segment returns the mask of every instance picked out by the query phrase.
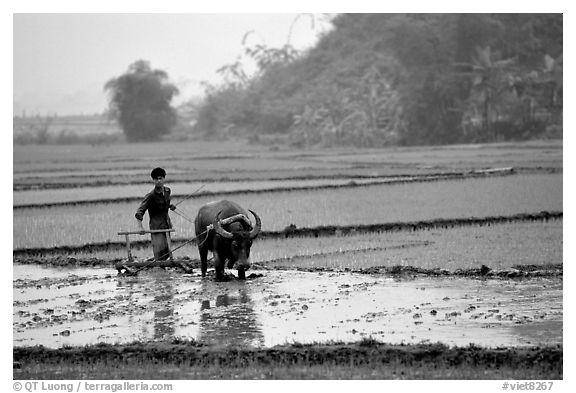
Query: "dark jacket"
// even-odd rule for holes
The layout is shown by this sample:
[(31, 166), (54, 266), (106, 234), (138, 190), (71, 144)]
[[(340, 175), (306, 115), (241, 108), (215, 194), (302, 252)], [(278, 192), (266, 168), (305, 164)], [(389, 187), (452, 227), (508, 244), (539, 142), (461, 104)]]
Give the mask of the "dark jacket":
[(136, 212), (135, 217), (142, 222), (145, 211), (146, 212), (147, 210), (150, 218), (150, 230), (159, 229), (168, 229), (173, 228), (168, 213), (170, 206), (170, 197), (171, 191), (168, 187), (164, 187), (162, 192), (158, 192), (154, 189), (146, 195)]

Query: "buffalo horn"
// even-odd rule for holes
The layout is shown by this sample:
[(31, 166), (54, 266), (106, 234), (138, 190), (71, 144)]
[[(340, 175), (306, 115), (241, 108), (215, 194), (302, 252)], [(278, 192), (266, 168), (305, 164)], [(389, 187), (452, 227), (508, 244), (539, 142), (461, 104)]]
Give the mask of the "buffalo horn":
[(249, 211), (254, 215), (255, 219), (255, 225), (252, 231), (250, 232), (249, 237), (252, 239), (254, 239), (259, 233), (261, 229), (261, 221), (259, 217), (254, 211), (250, 210)]
[(220, 211), (217, 215), (216, 220), (214, 223), (214, 229), (217, 234), (225, 238), (229, 239), (233, 238), (233, 234), (223, 229), (220, 222), (220, 215), (222, 211)]

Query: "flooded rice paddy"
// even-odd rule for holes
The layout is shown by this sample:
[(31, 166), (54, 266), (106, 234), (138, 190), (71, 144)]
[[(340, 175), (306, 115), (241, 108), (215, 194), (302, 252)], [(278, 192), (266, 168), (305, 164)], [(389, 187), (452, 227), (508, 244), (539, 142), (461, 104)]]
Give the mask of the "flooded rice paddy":
[[(563, 203), (562, 142), (413, 148), (313, 151), (284, 151), (246, 145), (231, 157), (238, 145), (198, 142), (165, 144), (160, 154), (156, 144), (143, 144), (136, 150), (124, 143), (106, 147), (105, 151), (91, 147), (15, 146), (13, 197), (13, 336), (15, 375), (25, 378), (86, 378), (91, 369), (95, 378), (167, 377), (166, 370), (181, 378), (197, 372), (197, 364), (218, 365), (208, 376), (222, 378), (220, 363), (243, 366), (252, 355), (259, 379), (268, 374), (275, 361), (283, 370), (297, 363), (308, 372), (313, 358), (333, 376), (344, 377), (330, 364), (365, 364), (371, 377), (375, 368), (395, 362), (401, 365), (386, 377), (418, 375), (475, 378), (562, 378), (563, 326)], [(150, 159), (171, 163), (169, 181), (176, 204), (187, 198), (174, 213), (175, 245), (182, 246), (194, 236), (190, 218), (205, 201), (227, 198), (255, 211), (263, 218), (263, 232), (254, 246), (249, 280), (220, 282), (200, 276), (196, 259), (194, 274), (154, 268), (131, 277), (118, 275), (112, 264), (126, 256), (123, 241), (116, 233), (132, 224), (134, 209), (149, 187)], [(151, 255), (147, 237), (133, 238), (134, 255), (141, 260)], [(198, 256), (195, 244), (177, 250), (175, 257), (189, 260)], [(461, 374), (455, 360), (468, 364), (473, 373)], [(96, 343), (135, 343), (131, 345), (84, 347)], [(302, 346), (290, 343), (338, 344)], [(230, 345), (245, 351), (241, 357)], [(389, 358), (395, 350), (401, 357)], [(102, 366), (113, 371), (102, 374)]]
[(210, 344), (266, 347), (295, 342), (303, 343), (341, 341), (352, 342), (371, 337), (379, 341), (391, 343), (440, 342), (451, 345), (467, 345), (471, 343), (487, 347), (562, 344), (562, 277), (540, 277), (528, 279), (487, 279), (452, 277), (412, 277), (400, 278), (382, 274), (358, 274), (343, 272), (309, 272), (285, 270), (250, 271), (253, 275), (246, 281), (213, 282), (212, 277), (202, 278), (197, 271), (190, 275), (175, 271), (156, 269), (141, 272), (135, 277), (118, 276), (113, 268), (48, 268), (35, 265), (16, 265), (14, 269), (13, 294), (13, 330), (15, 346), (42, 345), (55, 348), (68, 345), (79, 346), (98, 343), (126, 343), (136, 341), (164, 341), (177, 338), (192, 339)]
[[(231, 199), (241, 205), (257, 212), (263, 218), (263, 231), (280, 231), (291, 225), (300, 228), (336, 225), (355, 225), (432, 220), (441, 218), (450, 219), (520, 214), (528, 212), (553, 211), (563, 211), (562, 174), (549, 175), (523, 175), (442, 182), (441, 186), (436, 183), (411, 183), (391, 185), (379, 184), (367, 187), (359, 186), (341, 189), (335, 192), (322, 189), (316, 190), (297, 189), (289, 191), (234, 195)], [(61, 245), (78, 245), (122, 240), (115, 233), (131, 228), (135, 206), (140, 202), (136, 200), (116, 203), (84, 204), (68, 206), (24, 208), (13, 210), (13, 236), (15, 249), (38, 247), (53, 247)], [(192, 221), (199, 206), (214, 200), (229, 197), (213, 195), (201, 195), (185, 202), (171, 215), (177, 238), (189, 239), (195, 236)]]

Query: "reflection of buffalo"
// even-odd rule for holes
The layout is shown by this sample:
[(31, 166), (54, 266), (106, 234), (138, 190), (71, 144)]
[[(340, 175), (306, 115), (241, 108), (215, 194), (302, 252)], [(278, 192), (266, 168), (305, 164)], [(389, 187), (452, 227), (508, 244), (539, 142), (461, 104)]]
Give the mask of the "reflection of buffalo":
[(224, 269), (226, 261), (228, 268), (233, 268), (235, 264), (238, 270), (238, 277), (245, 280), (245, 271), (249, 269), (250, 265), (249, 259), (252, 242), (260, 232), (261, 226), (261, 221), (258, 215), (250, 210), (256, 220), (253, 227), (248, 217), (248, 212), (236, 203), (224, 200), (208, 203), (200, 208), (195, 220), (195, 232), (200, 241), (198, 246), (201, 262), (202, 277), (206, 275), (208, 251), (212, 251), (214, 258), (214, 263), (216, 275), (216, 280), (220, 281), (224, 279)]
[(262, 346), (264, 343), (264, 338), (254, 310), (252, 302), (245, 289), (240, 289), (237, 296), (233, 296), (228, 294), (218, 295), (213, 303), (208, 299), (201, 302), (200, 329), (198, 341), (221, 345), (256, 346)]

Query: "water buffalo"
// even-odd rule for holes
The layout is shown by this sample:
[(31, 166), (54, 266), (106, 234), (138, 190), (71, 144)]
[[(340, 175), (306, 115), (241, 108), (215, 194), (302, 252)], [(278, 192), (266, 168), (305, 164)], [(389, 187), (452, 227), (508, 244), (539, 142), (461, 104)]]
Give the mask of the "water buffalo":
[(201, 262), (202, 277), (206, 275), (207, 267), (207, 255), (209, 250), (213, 253), (216, 276), (216, 280), (220, 281), (224, 279), (224, 270), (226, 261), (228, 268), (233, 268), (236, 263), (239, 279), (245, 279), (245, 271), (249, 269), (250, 265), (249, 259), (252, 242), (257, 236), (261, 229), (261, 221), (258, 215), (250, 210), (256, 220), (253, 227), (246, 210), (234, 202), (222, 200), (209, 203), (200, 208), (195, 220), (195, 231), (198, 238), (198, 245)]

